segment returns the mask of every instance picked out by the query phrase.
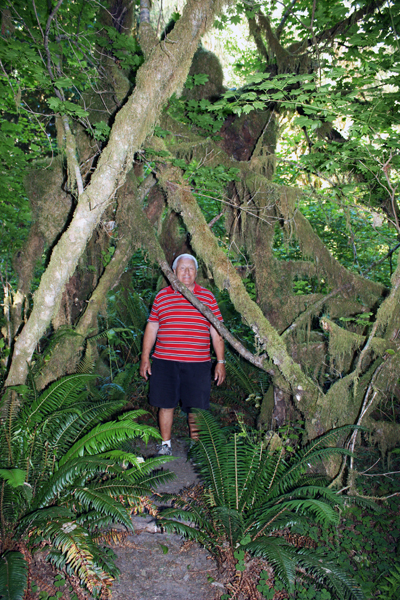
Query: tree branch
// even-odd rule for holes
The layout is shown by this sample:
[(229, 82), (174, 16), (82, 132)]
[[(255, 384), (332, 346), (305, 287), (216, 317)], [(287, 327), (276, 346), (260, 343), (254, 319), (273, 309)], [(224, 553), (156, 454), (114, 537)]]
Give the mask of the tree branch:
[(249, 31), (253, 38), (256, 44), (258, 50), (261, 56), (268, 62), (269, 60), (269, 55), (262, 39), (261, 30), (258, 24), (254, 18), (248, 18), (249, 27)]
[(319, 310), (327, 301), (341, 292), (346, 286), (343, 286), (334, 290), (313, 304), (304, 311), (286, 330), (281, 333), (281, 336), (284, 337), (293, 332), (299, 325), (305, 321)]
[(73, 273), (89, 239), (118, 188), (122, 186), (131, 167), (134, 155), (141, 147), (157, 120), (164, 104), (175, 91), (183, 85), (188, 73), (192, 59), (202, 35), (213, 22), (216, 9), (222, 4), (214, 0), (188, 0), (182, 15), (170, 36), (175, 41), (167, 55), (158, 45), (137, 72), (136, 87), (128, 100), (116, 115), (108, 143), (101, 155), (89, 184), (81, 195), (69, 226), (54, 248), (47, 268), (35, 293), (33, 308), (29, 319), (16, 341), (12, 362), (5, 386), (18, 385), (25, 381), (28, 370), (28, 364), (39, 341), (57, 310), (65, 285)]
[[(324, 331), (328, 332), (332, 335), (341, 336), (345, 333), (345, 337), (341, 342), (341, 349), (344, 354), (352, 350), (355, 351), (363, 346), (361, 361), (369, 349), (374, 352), (380, 355), (385, 354), (386, 350), (397, 350), (398, 348), (395, 343), (382, 338), (370, 337), (361, 335), (345, 330), (326, 317), (321, 317), (320, 322), (321, 326)], [(359, 371), (355, 370), (354, 374), (361, 372), (361, 363)]]
[(168, 279), (174, 289), (178, 291), (194, 306), (202, 313), (223, 338), (227, 340), (234, 349), (242, 356), (252, 364), (274, 376), (276, 371), (265, 367), (264, 362), (265, 356), (258, 356), (254, 355), (244, 347), (242, 343), (233, 336), (222, 322), (215, 316), (213, 312), (196, 297), (185, 285), (180, 282), (166, 261), (159, 261), (160, 268)]
[(363, 276), (377, 266), (383, 262), (388, 258), (400, 247), (400, 243), (397, 243), (394, 248), (390, 250), (389, 251), (384, 257), (377, 261), (374, 261), (362, 274)]
[(315, 233), (307, 219), (297, 210), (293, 217), (296, 233), (302, 252), (306, 255), (314, 258), (320, 269), (327, 278), (329, 284), (336, 287), (349, 286), (351, 292), (356, 291), (364, 301), (367, 306), (371, 306), (385, 293), (386, 289), (383, 285), (364, 278), (359, 275), (352, 273), (340, 264), (329, 251), (316, 233)]
[[(47, 58), (47, 67), (50, 77), (53, 83), (55, 78), (52, 70), (51, 61), (51, 55), (49, 47), (49, 36), (51, 24), (57, 13), (62, 4), (63, 0), (58, 0), (57, 4), (52, 11), (49, 16), (47, 21), (45, 30), (43, 38), (43, 42)], [(55, 92), (60, 99), (64, 100), (64, 96), (59, 90), (55, 88)], [(36, 6), (35, 11), (36, 13)]]
[[(354, 12), (347, 18), (341, 21), (330, 28), (325, 30), (320, 34), (315, 37), (318, 43), (328, 39), (330, 41), (340, 34), (346, 33), (351, 26), (359, 21), (364, 17), (375, 12), (375, 10), (385, 4), (385, 0), (374, 0), (362, 8)], [(308, 45), (312, 45), (313, 42), (310, 38)]]
[(149, 55), (158, 42), (158, 39), (150, 23), (150, 14), (151, 0), (140, 0), (140, 9), (139, 20), (140, 24), (139, 31), (140, 44), (145, 56)]
[(292, 12), (292, 10), (295, 5), (297, 1), (298, 0), (292, 0), (291, 4), (288, 7), (284, 13), (280, 22), (276, 30), (276, 34), (278, 41), (281, 35), (285, 24), (287, 20)]
[(118, 282), (125, 270), (129, 260), (134, 252), (140, 245), (134, 226), (137, 216), (142, 210), (142, 203), (152, 186), (156, 185), (156, 179), (151, 173), (141, 184), (135, 193), (129, 178), (119, 195), (116, 219), (119, 234), (116, 249), (110, 261), (106, 267), (79, 320), (72, 335), (63, 337), (53, 350), (49, 360), (44, 365), (35, 381), (37, 389), (41, 390), (51, 382), (62, 376), (67, 368), (67, 373), (74, 372), (79, 361), (86, 339), (97, 331), (97, 321), (98, 315), (104, 305), (107, 294)]

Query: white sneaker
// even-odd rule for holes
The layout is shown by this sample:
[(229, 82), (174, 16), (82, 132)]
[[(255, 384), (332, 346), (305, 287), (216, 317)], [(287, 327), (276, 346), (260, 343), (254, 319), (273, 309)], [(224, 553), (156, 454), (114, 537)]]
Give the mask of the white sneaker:
[(167, 444), (158, 444), (160, 445), (156, 445), (157, 452), (157, 456), (161, 456), (165, 455), (168, 456), (172, 456), (172, 448)]

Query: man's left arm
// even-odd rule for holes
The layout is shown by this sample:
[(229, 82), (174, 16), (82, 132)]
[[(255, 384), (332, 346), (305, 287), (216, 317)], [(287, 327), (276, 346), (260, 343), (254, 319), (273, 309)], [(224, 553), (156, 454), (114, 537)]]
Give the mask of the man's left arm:
[(219, 361), (224, 361), (224, 353), (225, 349), (224, 344), (224, 340), (222, 337), (212, 325), (210, 325), (210, 333), (214, 350), (218, 361), (215, 368), (215, 372), (214, 379), (218, 386), (223, 383), (226, 377), (225, 363)]

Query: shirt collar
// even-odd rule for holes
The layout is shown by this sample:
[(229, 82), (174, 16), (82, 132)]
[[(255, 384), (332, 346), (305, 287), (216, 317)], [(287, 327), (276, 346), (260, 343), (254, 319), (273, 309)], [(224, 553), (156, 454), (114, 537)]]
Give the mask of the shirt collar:
[[(200, 287), (195, 281), (195, 285), (192, 293), (196, 294), (197, 292), (198, 294), (201, 289), (201, 285)], [(169, 287), (168, 285), (167, 293), (171, 293), (172, 294), (177, 293), (181, 293), (176, 291), (175, 291), (171, 285)]]

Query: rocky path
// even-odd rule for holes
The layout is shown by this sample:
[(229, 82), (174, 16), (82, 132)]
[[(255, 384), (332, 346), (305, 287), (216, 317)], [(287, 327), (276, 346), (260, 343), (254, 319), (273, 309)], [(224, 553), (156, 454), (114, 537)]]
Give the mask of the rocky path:
[[(205, 550), (193, 542), (186, 542), (178, 535), (158, 532), (151, 517), (134, 517), (135, 533), (128, 536), (123, 544), (112, 547), (118, 557), (117, 564), (121, 572), (120, 581), (113, 584), (112, 593), (112, 600), (213, 600), (220, 597), (224, 590), (223, 584), (218, 581), (218, 574), (215, 562)], [(172, 440), (175, 459), (166, 466), (177, 475), (172, 482), (159, 487), (157, 491), (164, 493), (173, 493), (198, 481), (191, 464), (187, 460), (186, 444), (179, 440)], [(151, 448), (147, 451), (151, 453)]]

